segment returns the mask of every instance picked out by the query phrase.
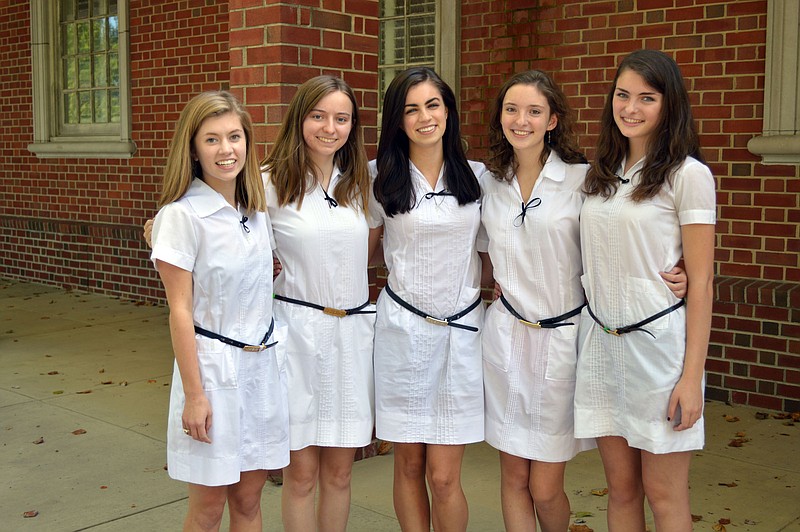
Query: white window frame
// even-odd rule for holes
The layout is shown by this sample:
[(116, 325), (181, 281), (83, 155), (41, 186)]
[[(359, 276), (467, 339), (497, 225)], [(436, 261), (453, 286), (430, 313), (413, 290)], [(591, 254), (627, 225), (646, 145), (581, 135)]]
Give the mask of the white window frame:
[(747, 148), (751, 153), (761, 156), (763, 164), (800, 164), (800, 90), (800, 35), (800, 0), (769, 0), (767, 18), (766, 64), (763, 121), (763, 134), (752, 138), (748, 143)]
[[(61, 132), (58, 100), (61, 96), (62, 81), (54, 77), (56, 61), (60, 61), (60, 26), (58, 0), (31, 0), (32, 67), (34, 132), (34, 142), (28, 145), (28, 150), (40, 158), (131, 158), (136, 151), (136, 146), (131, 137), (131, 118), (129, 20), (129, 0), (117, 0), (119, 32), (118, 41), (120, 89), (120, 117), (118, 133), (111, 135), (94, 135), (89, 131), (68, 135)], [(91, 130), (91, 124), (86, 129)]]
[[(434, 62), (432, 66), (439, 76), (452, 88), (458, 100), (460, 85), (460, 12), (461, 2), (454, 0), (437, 0), (435, 8), (435, 45)], [(384, 47), (383, 35), (380, 35), (380, 46)]]

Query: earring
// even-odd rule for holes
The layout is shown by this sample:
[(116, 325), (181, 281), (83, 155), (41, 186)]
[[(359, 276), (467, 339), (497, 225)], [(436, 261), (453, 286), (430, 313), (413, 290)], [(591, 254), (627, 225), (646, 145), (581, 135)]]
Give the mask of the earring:
[(548, 130), (547, 133), (547, 137), (546, 142), (549, 146), (551, 143), (551, 130)]

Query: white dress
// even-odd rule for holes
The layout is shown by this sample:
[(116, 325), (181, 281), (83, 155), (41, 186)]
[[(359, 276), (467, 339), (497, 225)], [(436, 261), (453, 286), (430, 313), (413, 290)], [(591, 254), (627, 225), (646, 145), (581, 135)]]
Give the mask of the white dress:
[[(274, 307), (275, 318), (288, 324), (287, 359), (292, 450), (299, 450), (311, 445), (329, 447), (361, 447), (370, 444), (374, 423), (374, 394), (372, 357), (375, 314), (374, 304), (362, 309), (373, 313), (351, 315), (341, 318), (325, 314), (319, 310), (275, 299)], [(308, 192), (299, 211), (296, 202), (279, 208), (276, 190), (271, 183), (266, 187), (268, 208), (276, 244), (276, 254), (284, 267), (275, 281), (274, 294), (327, 307), (342, 309), (356, 308), (369, 300), (367, 267), (368, 227), (364, 211), (344, 206), (330, 207), (319, 185)], [(341, 176), (335, 169), (328, 190), (332, 193)]]
[[(482, 362), (479, 332), (432, 324), (400, 306), (383, 290), (379, 296), (375, 336), (376, 429), (378, 438), (393, 442), (439, 444), (463, 444), (482, 441), (484, 433)], [(449, 317), (467, 308), (480, 297), (480, 260), (475, 246), (480, 223), (480, 206), (478, 201), (460, 207), (453, 196), (436, 196), (426, 199), (424, 194), (444, 190), (442, 174), (433, 190), (426, 179), (412, 164), (410, 174), (416, 190), (417, 205), (407, 213), (387, 217), (374, 197), (369, 206), (371, 227), (384, 226), (384, 257), (389, 271), (388, 284), (397, 295), (412, 306), (438, 318)], [(457, 323), (482, 328), (484, 310), (482, 303)], [(482, 164), (470, 163), (477, 177), (486, 171)], [(374, 161), (370, 169), (375, 176)]]
[[(485, 179), (482, 203), (482, 221), (489, 238), (488, 250), (494, 269), (494, 276), (504, 295), (516, 312), (529, 321), (557, 317), (579, 307), (585, 302), (580, 277), (582, 272), (580, 250), (579, 218), (583, 197), (581, 190), (588, 165), (583, 164), (567, 165), (553, 152), (549, 157), (528, 201), (523, 201), (516, 177), (511, 182)], [(566, 462), (579, 452), (593, 447), (593, 439), (574, 439), (573, 412), (577, 350), (578, 315), (564, 321), (575, 324), (556, 328), (535, 329), (521, 324), (498, 299), (488, 308), (482, 334), (486, 415), (486, 441), (498, 450), (527, 459), (549, 462)], [(529, 207), (522, 216), (522, 203), (531, 203)]]
[[(269, 342), (279, 341), (276, 346), (260, 352), (249, 352), (197, 334), (195, 338), (203, 388), (212, 408), (213, 418), (209, 434), (212, 444), (197, 442), (182, 431), (182, 415), (185, 399), (178, 366), (175, 362), (170, 400), (167, 440), (168, 472), (173, 479), (209, 486), (228, 485), (239, 482), (241, 471), (278, 469), (289, 463), (288, 409), (284, 358), (285, 327), (276, 326)], [(193, 324), (232, 339), (251, 344), (259, 344), (269, 328), (272, 317), (271, 295), (272, 289), (272, 259), (268, 216), (264, 213), (249, 214), (245, 231), (241, 222), (242, 214), (227, 203), (222, 196), (199, 179), (195, 179), (184, 197), (160, 210), (154, 221), (152, 261), (160, 260), (193, 273)]]
[[(673, 176), (672, 185), (666, 184), (656, 197), (636, 204), (630, 200), (630, 194), (638, 181), (641, 160), (622, 177), (631, 181), (627, 184), (621, 183), (616, 194), (607, 200), (597, 196), (586, 198), (581, 215), (581, 236), (584, 272), (582, 280), (591, 310), (606, 327), (615, 328), (634, 324), (676, 304), (678, 300), (667, 287), (659, 275), (659, 271), (669, 271), (682, 256), (681, 224), (715, 224), (715, 184), (710, 169), (693, 158), (687, 158)], [(672, 430), (674, 422), (667, 422), (667, 412), (670, 395), (682, 372), (685, 353), (686, 329), (685, 306), (644, 326), (655, 338), (641, 331), (635, 331), (618, 337), (605, 333), (584, 308), (581, 318), (575, 414), (576, 437), (624, 436), (630, 446), (658, 454), (699, 449), (704, 445), (704, 424), (702, 418), (690, 429), (678, 432)]]

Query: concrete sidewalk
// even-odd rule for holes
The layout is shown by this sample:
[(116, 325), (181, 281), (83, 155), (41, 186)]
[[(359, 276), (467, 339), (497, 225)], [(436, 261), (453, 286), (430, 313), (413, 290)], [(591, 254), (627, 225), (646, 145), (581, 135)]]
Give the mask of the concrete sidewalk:
[[(0, 531), (146, 531), (179, 530), (186, 510), (186, 487), (169, 479), (164, 469), (166, 419), (172, 361), (166, 309), (111, 298), (0, 278), (0, 461), (3, 470), (0, 497)], [(692, 513), (701, 517), (694, 530), (709, 530), (723, 518), (727, 531), (800, 531), (800, 425), (771, 417), (759, 421), (753, 408), (707, 403), (706, 450), (696, 453), (691, 472)], [(392, 454), (355, 463), (349, 531), (372, 532), (400, 530), (392, 506)], [(503, 530), (499, 496), (499, 466), (496, 452), (484, 443), (467, 447), (463, 481), (469, 503), (471, 532)], [(573, 512), (596, 532), (606, 531), (605, 512), (607, 497), (593, 495), (590, 491), (606, 487), (598, 454), (594, 451), (580, 455), (568, 465), (566, 482)], [(280, 531), (280, 487), (267, 484), (263, 499), (265, 531)], [(746, 440), (739, 448), (728, 445), (736, 437)], [(37, 517), (23, 518), (25, 511), (38, 511)]]

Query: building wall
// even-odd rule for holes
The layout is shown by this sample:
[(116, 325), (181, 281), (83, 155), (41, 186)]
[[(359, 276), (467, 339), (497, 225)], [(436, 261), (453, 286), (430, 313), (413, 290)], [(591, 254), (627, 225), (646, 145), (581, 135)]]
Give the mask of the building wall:
[(699, 0), (651, 0), (591, 1), (519, 0), (510, 11), (492, 11), (493, 2), (466, 0), (462, 4), (462, 119), (474, 159), (485, 155), (489, 103), (501, 84), (514, 72), (536, 67), (552, 73), (569, 97), (577, 113), (584, 150), (591, 159), (601, 109), (620, 58), (637, 48), (656, 48), (672, 54), (682, 68), (689, 90), (705, 156), (717, 180), (718, 213), (716, 263), (716, 294), (707, 381), (707, 397), (773, 409), (800, 410), (800, 182), (798, 166), (765, 166), (745, 148), (749, 139), (761, 133), (763, 113), (767, 1), (722, 2)]
[[(25, 149), (32, 138), (29, 2), (11, 0), (0, 5), (0, 154), (6, 162), (0, 169), (0, 275), (111, 294), (130, 299), (163, 302), (163, 293), (140, 235), (141, 223), (155, 212), (162, 171), (174, 123), (185, 101), (201, 90), (229, 88), (244, 101), (256, 122), (259, 154), (264, 153), (298, 84), (315, 74), (328, 73), (343, 76), (357, 90), (369, 153), (374, 156), (377, 137), (377, 92), (378, 0), (304, 0), (290, 4), (261, 0), (198, 3), (189, 1), (148, 2), (131, 0), (131, 66), (134, 139), (139, 149), (131, 160), (37, 159)], [(518, 0), (514, 2), (462, 0), (461, 105), (463, 126), (472, 159), (485, 157), (488, 103), (510, 73), (539, 67), (553, 73), (577, 110), (583, 147), (591, 158), (600, 110), (620, 56), (643, 46), (671, 52), (683, 69), (691, 95), (705, 153), (718, 182), (717, 289), (708, 370), (708, 397), (775, 409), (800, 410), (800, 210), (800, 173), (797, 166), (762, 166), (746, 149), (747, 140), (760, 133), (763, 108), (767, 0), (731, 2), (695, 0)]]
[(109, 294), (132, 299), (160, 299), (164, 295), (141, 237), (141, 224), (155, 213), (164, 164), (175, 121), (188, 98), (203, 90), (229, 87), (228, 22), (228, 2), (204, 2), (200, 8), (193, 1), (149, 2), (134, 0), (130, 1), (130, 31), (133, 138), (139, 148), (132, 159), (38, 159), (25, 148), (33, 141), (30, 13), (29, 1), (14, 0), (0, 4), (0, 158), (6, 162), (0, 169), (0, 271), (2, 275)]

